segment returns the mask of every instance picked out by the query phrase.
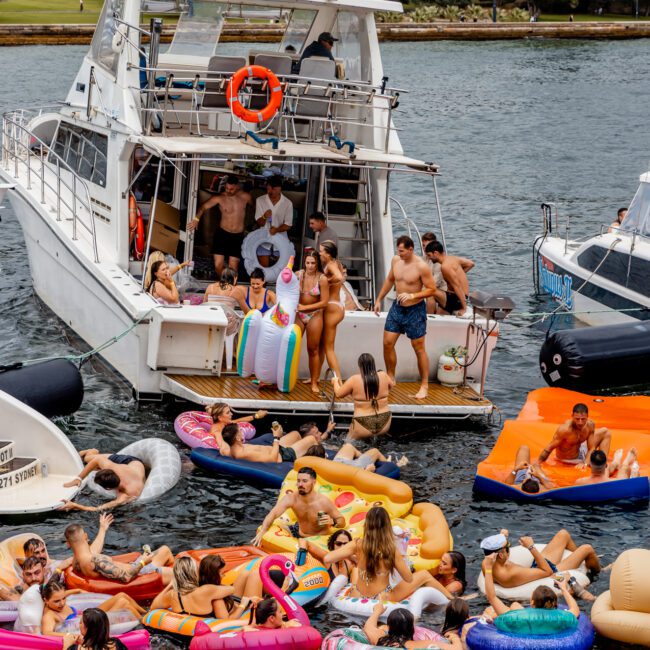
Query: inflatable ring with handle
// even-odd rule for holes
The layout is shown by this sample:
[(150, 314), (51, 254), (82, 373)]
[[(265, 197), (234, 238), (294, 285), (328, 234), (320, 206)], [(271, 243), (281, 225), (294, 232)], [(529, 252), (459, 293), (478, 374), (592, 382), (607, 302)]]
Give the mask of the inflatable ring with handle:
[[(234, 115), (246, 122), (259, 123), (273, 118), (281, 106), (282, 100), (282, 85), (274, 73), (265, 67), (257, 65), (252, 65), (241, 68), (234, 73), (228, 84), (226, 92), (226, 99)], [(248, 77), (253, 77), (267, 81), (270, 95), (269, 103), (262, 110), (250, 110), (243, 107), (238, 96), (239, 91), (245, 81)]]

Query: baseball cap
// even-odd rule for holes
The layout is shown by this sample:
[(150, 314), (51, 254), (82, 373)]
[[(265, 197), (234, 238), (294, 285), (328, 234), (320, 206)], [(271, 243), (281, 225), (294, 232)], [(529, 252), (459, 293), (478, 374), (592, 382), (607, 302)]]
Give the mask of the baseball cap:
[(488, 552), (495, 552), (501, 550), (506, 544), (508, 540), (507, 540), (506, 536), (500, 533), (500, 534), (493, 535), (483, 539), (480, 544), (480, 548)]
[(324, 32), (319, 35), (318, 40), (318, 41), (322, 41), (327, 42), (333, 45), (336, 41), (340, 40), (336, 38), (329, 32)]

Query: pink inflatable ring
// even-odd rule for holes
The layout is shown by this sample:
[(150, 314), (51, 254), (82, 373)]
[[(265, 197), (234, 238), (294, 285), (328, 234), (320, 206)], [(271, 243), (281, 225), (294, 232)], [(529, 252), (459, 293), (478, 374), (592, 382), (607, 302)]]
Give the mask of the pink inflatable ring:
[[(200, 447), (217, 448), (216, 442), (210, 431), (213, 424), (213, 420), (211, 416), (205, 412), (197, 411), (182, 412), (175, 420), (174, 425), (175, 431), (180, 440), (190, 447), (195, 448)], [(256, 434), (256, 429), (251, 423), (245, 422), (238, 423), (245, 440), (251, 440)]]

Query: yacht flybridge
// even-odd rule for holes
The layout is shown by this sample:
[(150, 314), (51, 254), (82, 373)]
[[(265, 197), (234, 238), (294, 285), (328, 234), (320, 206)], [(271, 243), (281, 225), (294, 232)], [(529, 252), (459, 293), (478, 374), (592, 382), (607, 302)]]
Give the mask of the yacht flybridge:
[[(101, 355), (131, 384), (137, 397), (148, 398), (168, 393), (203, 404), (224, 398), (234, 407), (262, 407), (276, 413), (328, 413), (331, 402), (299, 383), (287, 394), (237, 376), (232, 353), (234, 330), (227, 309), (216, 303), (161, 305), (145, 289), (145, 275), (153, 250), (194, 264), (191, 274), (181, 271), (185, 283), (201, 290), (215, 277), (210, 247), (219, 214), (208, 210), (195, 233), (187, 229), (199, 206), (221, 189), (228, 175), (235, 175), (254, 199), (262, 194), (269, 174), (283, 176), (283, 192), (292, 202), (295, 217), (285, 245), (271, 251), (271, 265), (264, 270), (268, 281), (292, 253), (298, 265), (311, 238), (308, 215), (321, 210), (338, 235), (340, 259), (347, 266), (349, 283), (361, 305), (371, 305), (384, 279), (394, 250), (394, 225), (399, 232), (418, 231), (391, 190), (401, 176), (428, 186), (440, 221), (438, 236), (445, 241), (436, 188), (437, 165), (404, 156), (393, 119), (403, 91), (390, 87), (383, 72), (373, 12), (402, 10), (401, 4), (387, 0), (338, 0), (266, 1), (263, 7), (202, 0), (190, 0), (167, 51), (160, 47), (161, 20), (154, 19), (142, 30), (140, 0), (106, 0), (88, 53), (62, 105), (32, 111), (23, 109), (4, 115), (1, 178), (15, 187), (8, 195), (23, 228), (35, 290), (41, 299), (93, 348), (102, 346)], [(456, 345), (469, 348), (463, 385), (454, 389), (433, 383), (427, 400), (415, 400), (418, 372), (409, 341), (398, 341), (397, 387), (392, 406), (395, 416), (460, 418), (488, 414), (493, 406), (483, 396), (487, 366), (498, 335), (498, 323), (485, 311), (460, 317), (429, 315), (426, 342), (433, 377), (443, 350)], [(227, 102), (227, 84), (235, 71), (254, 65), (271, 70), (281, 83), (282, 99), (276, 111), (259, 122), (243, 122)], [(349, 310), (337, 331), (336, 348), (345, 377), (355, 372), (358, 353), (371, 352), (382, 366), (382, 334), (386, 314)], [(286, 26), (281, 45), (256, 44), (238, 55), (218, 41), (225, 20), (276, 20)], [(237, 95), (242, 106), (257, 114), (270, 102), (271, 82), (250, 78)], [(299, 58), (306, 47), (324, 31), (336, 35), (332, 57)], [(134, 200), (145, 219), (134, 246), (128, 212)], [(258, 264), (258, 249), (243, 252), (239, 283), (247, 284), (247, 269)], [(298, 374), (309, 376), (304, 341)], [(352, 404), (336, 403), (333, 411), (351, 414)], [(255, 231), (250, 214), (247, 230)]]

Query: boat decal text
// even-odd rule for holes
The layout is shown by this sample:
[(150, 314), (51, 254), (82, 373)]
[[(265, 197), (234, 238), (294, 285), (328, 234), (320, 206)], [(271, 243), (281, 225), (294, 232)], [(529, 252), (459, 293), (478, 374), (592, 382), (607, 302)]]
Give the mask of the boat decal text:
[(543, 290), (548, 293), (555, 299), (566, 305), (569, 310), (573, 309), (572, 283), (573, 279), (570, 275), (558, 273), (553, 270), (553, 264), (540, 255), (538, 258), (540, 283)]

